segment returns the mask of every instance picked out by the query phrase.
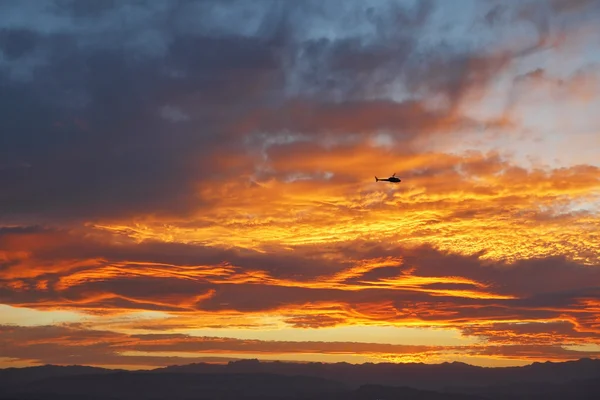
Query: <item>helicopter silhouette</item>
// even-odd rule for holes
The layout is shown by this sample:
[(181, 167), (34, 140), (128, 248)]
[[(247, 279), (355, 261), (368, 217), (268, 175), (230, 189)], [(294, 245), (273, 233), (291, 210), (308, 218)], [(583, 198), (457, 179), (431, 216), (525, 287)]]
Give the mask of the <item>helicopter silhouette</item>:
[(396, 174), (395, 172), (391, 177), (387, 178), (379, 178), (376, 176), (375, 175), (376, 182), (383, 181), (385, 181), (395, 183), (401, 182), (401, 179), (400, 179), (395, 176)]

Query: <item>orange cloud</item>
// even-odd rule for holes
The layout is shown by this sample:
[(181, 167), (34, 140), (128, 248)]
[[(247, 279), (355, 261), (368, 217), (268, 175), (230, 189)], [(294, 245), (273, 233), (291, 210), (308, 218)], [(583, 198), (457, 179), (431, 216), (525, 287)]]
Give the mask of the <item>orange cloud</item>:
[[(599, 280), (598, 216), (591, 211), (577, 210), (578, 205), (597, 201), (600, 190), (599, 168), (591, 166), (529, 170), (518, 167), (496, 153), (440, 154), (407, 152), (402, 156), (368, 143), (344, 145), (333, 150), (322, 144), (292, 143), (270, 146), (265, 171), (255, 173), (254, 183), (244, 184), (236, 180), (215, 181), (198, 188), (203, 201), (196, 214), (186, 221), (157, 217), (62, 230), (36, 228), (4, 230), (0, 236), (0, 250), (5, 267), (0, 272), (0, 302), (16, 306), (52, 310), (69, 308), (93, 315), (124, 315), (137, 309), (167, 312), (172, 318), (116, 324), (109, 329), (169, 331), (175, 329), (290, 326), (299, 329), (353, 326), (406, 326), (459, 329), (464, 335), (492, 343), (554, 346), (560, 343), (591, 344), (599, 342), (598, 312), (595, 301), (598, 293), (589, 283)], [(382, 163), (395, 166), (403, 182), (396, 186), (367, 181), (364, 174)], [(519, 323), (561, 328), (550, 333), (520, 331)]]
[[(475, 336), (490, 342), (555, 345), (559, 343), (587, 344), (599, 343), (598, 312), (594, 302), (599, 293), (588, 285), (600, 278), (598, 269), (559, 257), (508, 263), (483, 260), (479, 257), (441, 252), (428, 247), (407, 248), (369, 244), (359, 241), (333, 246), (296, 246), (292, 251), (281, 248), (264, 253), (245, 250), (218, 250), (196, 245), (153, 242), (109, 244), (87, 238), (79, 245), (31, 254), (30, 262), (42, 261), (50, 254), (59, 266), (61, 257), (92, 255), (98, 256), (101, 264), (83, 263), (77, 269), (67, 268), (61, 271), (50, 269), (18, 277), (13, 273), (3, 275), (0, 284), (1, 301), (15, 306), (45, 309), (73, 309), (93, 314), (118, 315), (137, 310), (158, 310), (170, 313), (170, 319), (131, 321), (114, 324), (109, 328), (130, 331), (239, 327), (266, 328), (276, 320), (276, 325), (303, 328), (357, 326), (408, 326), (458, 328), (467, 336)], [(521, 323), (551, 327), (561, 323), (561, 334), (534, 332), (527, 334), (514, 333)], [(141, 261), (130, 261), (134, 254)], [(86, 250), (78, 255), (77, 248)]]
[[(132, 224), (96, 224), (98, 228), (140, 240), (154, 239), (178, 242), (265, 249), (271, 246), (289, 246), (338, 242), (361, 239), (379, 240), (410, 245), (431, 244), (441, 249), (471, 254), (485, 251), (485, 258), (509, 260), (563, 254), (586, 263), (597, 263), (599, 251), (594, 228), (598, 217), (591, 212), (577, 211), (578, 206), (597, 202), (600, 195), (600, 170), (590, 165), (550, 170), (527, 170), (516, 166), (494, 154), (469, 153), (463, 156), (443, 154), (405, 154), (400, 156), (392, 151), (365, 145), (347, 145), (332, 150), (316, 144), (293, 143), (270, 147), (268, 165), (274, 172), (255, 177), (255, 183), (246, 185), (236, 180), (210, 183), (201, 188), (201, 197), (213, 206), (199, 210), (195, 217), (185, 223), (146, 219)], [(388, 174), (395, 172), (405, 180), (396, 187), (368, 180), (366, 174)], [(392, 171), (381, 171), (381, 165), (391, 166)]]
[(516, 346), (512, 345), (433, 346), (346, 342), (305, 342), (244, 340), (215, 337), (195, 337), (177, 334), (162, 334), (130, 335), (98, 330), (90, 330), (66, 326), (12, 327), (0, 326), (0, 343), (6, 350), (4, 356), (27, 361), (34, 364), (50, 363), (63, 364), (80, 364), (141, 366), (161, 366), (202, 361), (228, 361), (227, 354), (235, 354), (239, 357), (252, 357), (257, 356), (261, 358), (282, 357), (301, 360), (312, 355), (320, 355), (324, 360), (337, 355), (363, 356), (365, 360), (380, 361), (416, 361), (435, 362), (450, 357), (515, 358), (519, 357), (526, 360), (534, 360), (545, 357), (555, 360), (567, 360), (597, 354), (592, 352), (570, 350), (559, 347), (534, 344)]

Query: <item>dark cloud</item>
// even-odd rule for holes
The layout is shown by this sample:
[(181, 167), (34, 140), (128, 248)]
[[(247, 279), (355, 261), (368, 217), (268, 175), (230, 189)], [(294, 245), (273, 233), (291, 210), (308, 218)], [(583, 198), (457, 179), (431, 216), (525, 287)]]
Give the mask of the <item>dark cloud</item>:
[[(269, 86), (279, 87), (276, 49), (263, 39), (232, 34), (211, 36), (175, 32), (170, 28), (160, 28), (159, 37), (167, 41), (162, 54), (145, 54), (142, 42), (135, 46), (110, 39), (111, 32), (102, 40), (92, 26), (78, 35), (70, 32), (78, 20), (89, 18), (81, 12), (99, 13), (97, 7), (81, 6), (79, 1), (56, 7), (57, 12), (67, 6), (79, 10), (69, 19), (73, 26), (56, 27), (48, 33), (24, 28), (1, 31), (2, 50), (9, 56), (0, 74), (3, 90), (0, 99), (2, 125), (0, 129), (1, 157), (6, 166), (0, 170), (0, 179), (5, 190), (0, 198), (4, 218), (50, 217), (66, 219), (114, 218), (153, 213), (181, 214), (191, 210), (200, 202), (195, 193), (195, 183), (211, 174), (211, 155), (227, 144), (222, 124), (233, 116), (238, 108), (263, 101), (269, 97)], [(12, 72), (26, 67), (20, 59), (35, 50), (40, 53), (28, 79), (15, 79)], [(177, 125), (161, 116), (160, 109), (166, 106), (178, 108), (190, 117), (187, 123)], [(146, 6), (136, 4), (131, 13), (153, 13), (158, 19), (166, 17), (149, 1)], [(133, 34), (154, 27), (152, 18), (131, 27)], [(116, 16), (105, 12), (104, 23), (114, 23)], [(51, 24), (53, 14), (38, 16)], [(233, 156), (239, 146), (235, 145), (227, 149)], [(148, 46), (155, 47), (150, 34)], [(28, 168), (14, 168), (25, 164)]]
[[(432, 2), (418, 2), (416, 9), (402, 3), (384, 2), (368, 7), (361, 2), (321, 3), (258, 2), (250, 9), (245, 2), (39, 2), (20, 7), (10, 2), (3, 3), (5, 17), (0, 17), (0, 46), (5, 55), (0, 67), (0, 79), (3, 89), (0, 98), (0, 158), (0, 183), (4, 189), (0, 201), (4, 223), (40, 221), (115, 219), (147, 215), (187, 215), (204, 205), (196, 190), (201, 182), (237, 174), (223, 165), (222, 158), (243, 159), (247, 151), (245, 136), (255, 133), (301, 132), (316, 136), (331, 132), (364, 134), (383, 129), (404, 138), (475, 123), (445, 110), (430, 111), (420, 103), (420, 96), (447, 95), (452, 107), (466, 94), (483, 86), (510, 61), (511, 55), (481, 54), (442, 44), (420, 50), (420, 36), (435, 8)], [(321, 29), (335, 15), (337, 36), (325, 35)], [(409, 100), (391, 101), (398, 90), (413, 92)], [(247, 158), (237, 168), (252, 169), (255, 159)]]
[(457, 275), (471, 278), (479, 282), (492, 285), (493, 289), (501, 290), (502, 293), (510, 293), (522, 297), (565, 292), (576, 289), (594, 288), (590, 283), (600, 279), (600, 270), (568, 260), (564, 257), (549, 257), (526, 260), (519, 260), (511, 264), (497, 263), (482, 264), (478, 254), (468, 257), (459, 254), (444, 253), (424, 247), (414, 252), (403, 252), (402, 257), (406, 266), (416, 266), (419, 274), (423, 276), (438, 276)]
[(582, 11), (580, 10), (588, 8), (588, 11), (592, 7), (597, 7), (598, 5), (596, 1), (592, 0), (555, 0), (551, 1), (552, 8), (557, 12), (561, 12)]
[(210, 246), (172, 242), (153, 241), (149, 240), (138, 243), (126, 237), (99, 233), (92, 230), (56, 230), (32, 226), (27, 227), (1, 228), (0, 233), (0, 251), (13, 252), (29, 252), (34, 260), (38, 261), (40, 265), (59, 263), (63, 260), (102, 260), (107, 263), (134, 261), (140, 263), (155, 263), (167, 266), (172, 265), (220, 265), (225, 263), (251, 270), (259, 270), (266, 271), (279, 278), (292, 278), (300, 281), (312, 279), (321, 274), (329, 274), (339, 271), (341, 265), (336, 261), (323, 259), (322, 253), (283, 251), (275, 258), (269, 253), (239, 248), (227, 249)]
[(485, 14), (485, 21), (491, 25), (497, 24), (498, 23), (502, 21), (506, 14), (508, 10), (508, 6), (501, 4), (497, 4), (499, 5), (496, 5), (490, 10)]
[[(429, 110), (417, 101), (408, 100), (403, 102), (383, 101), (365, 101), (328, 103), (317, 101), (296, 101), (287, 103), (282, 107), (257, 110), (239, 123), (237, 130), (251, 133), (268, 132), (275, 133), (289, 131), (315, 137), (318, 140), (330, 136), (343, 144), (356, 139), (356, 135), (374, 134), (380, 132), (392, 132), (393, 136), (402, 141), (408, 141), (416, 136), (448, 131), (454, 128), (465, 128), (479, 125), (478, 121), (456, 116), (448, 112)], [(291, 143), (279, 145), (288, 148), (290, 152), (303, 152), (303, 146), (317, 146), (313, 143)], [(331, 152), (336, 151), (330, 147)]]
[(558, 321), (554, 322), (546, 322), (496, 323), (483, 327), (479, 326), (465, 327), (462, 329), (463, 335), (484, 336), (489, 343), (498, 343), (511, 344), (515, 337), (519, 337), (519, 342), (523, 344), (527, 343), (532, 344), (543, 344), (547, 343), (549, 339), (556, 342), (562, 342), (563, 344), (574, 343), (583, 340), (591, 340), (590, 332), (577, 327), (570, 321)]
[(37, 40), (36, 33), (22, 29), (5, 29), (0, 29), (0, 50), (4, 56), (10, 59), (16, 59), (22, 57), (35, 48)]
[[(2, 103), (3, 136), (2, 156), (11, 164), (26, 163), (29, 168), (3, 169), (0, 173), (5, 191), (0, 203), (7, 216), (18, 215), (58, 216), (64, 219), (81, 217), (108, 218), (134, 214), (163, 213), (179, 214), (192, 209), (199, 200), (194, 192), (194, 185), (202, 176), (210, 176), (210, 154), (215, 151), (220, 133), (213, 118), (192, 113), (194, 122), (175, 127), (171, 121), (161, 118), (159, 108), (176, 100), (167, 94), (178, 86), (178, 96), (184, 97), (200, 90), (205, 97), (228, 98), (235, 82), (243, 94), (245, 82), (255, 84), (257, 76), (239, 67), (242, 58), (249, 58), (250, 64), (257, 56), (250, 46), (241, 46), (249, 51), (231, 59), (227, 52), (215, 52), (216, 47), (228, 49), (234, 41), (214, 39), (209, 51), (218, 54), (208, 61), (204, 71), (192, 62), (182, 67), (196, 75), (186, 80), (187, 90), (174, 78), (166, 76), (160, 66), (137, 61), (125, 52), (115, 50), (87, 53), (74, 50), (41, 73), (42, 77), (29, 84), (7, 82)], [(55, 103), (76, 101), (76, 97), (83, 97), (87, 104), (81, 110), (70, 110)], [(52, 104), (43, 104), (44, 98), (58, 98)], [(207, 49), (206, 43), (198, 47)], [(234, 74), (238, 79), (230, 79)]]

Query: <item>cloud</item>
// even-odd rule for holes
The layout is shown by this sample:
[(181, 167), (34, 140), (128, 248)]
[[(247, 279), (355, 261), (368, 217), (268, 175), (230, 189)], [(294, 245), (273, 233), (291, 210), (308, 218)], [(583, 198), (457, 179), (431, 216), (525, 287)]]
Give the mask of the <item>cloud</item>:
[[(416, 8), (388, 3), (366, 8), (361, 2), (344, 4), (341, 14), (332, 6), (309, 2), (303, 5), (286, 5), (264, 1), (251, 10), (242, 2), (231, 2), (226, 6), (217, 2), (164, 2), (112, 3), (102, 6), (44, 3), (22, 7), (5, 3), (2, 24), (3, 65), (0, 69), (3, 134), (2, 158), (10, 165), (29, 165), (28, 169), (0, 169), (0, 181), (6, 193), (0, 200), (7, 222), (106, 220), (155, 215), (188, 216), (203, 204), (196, 191), (199, 185), (236, 174), (223, 159), (241, 159), (237, 169), (253, 169), (259, 160), (248, 156), (244, 141), (257, 132), (271, 137), (286, 132), (302, 132), (317, 139), (324, 134), (373, 134), (383, 130), (400, 140), (460, 129), (474, 129), (494, 121), (476, 121), (453, 112), (467, 94), (484, 90), (496, 74), (507, 67), (516, 52), (488, 53), (440, 44), (420, 48), (419, 38), (436, 9), (431, 2), (419, 2)], [(340, 19), (339, 32), (331, 37), (323, 29), (325, 22), (310, 23), (313, 17), (329, 18), (334, 12)], [(426, 99), (437, 95), (448, 99), (448, 108), (430, 109)], [(193, 25), (188, 15), (202, 15)], [(16, 78), (13, 74), (30, 72), (29, 77)], [(233, 23), (244, 15), (246, 24)], [(118, 24), (125, 17), (128, 26)]]
[(177, 107), (167, 105), (160, 108), (160, 114), (162, 117), (175, 123), (189, 121), (190, 117)]
[[(43, 242), (44, 235), (34, 228), (6, 229), (0, 241), (3, 246), (10, 245), (12, 252), (4, 249), (0, 277), (0, 299), (4, 304), (41, 309), (71, 309), (93, 314), (116, 315), (141, 310), (170, 312), (183, 319), (164, 324), (165, 329), (182, 324), (192, 327), (223, 325), (235, 326), (239, 317), (241, 327), (249, 322), (243, 316), (249, 316), (259, 328), (261, 315), (272, 315), (290, 326), (405, 325), (459, 328), (466, 334), (503, 341), (509, 335), (516, 344), (521, 337), (509, 334), (517, 322), (569, 326), (561, 335), (539, 334), (523, 335), (523, 344), (532, 341), (552, 345), (568, 339), (576, 343), (596, 343), (600, 338), (593, 302), (599, 295), (592, 283), (600, 279), (597, 267), (584, 265), (560, 256), (510, 262), (483, 260), (479, 254), (469, 256), (436, 250), (428, 246), (404, 247), (356, 241), (331, 246), (323, 252), (313, 253), (314, 246), (297, 246), (292, 250), (279, 249), (268, 253), (238, 249), (220, 250), (192, 244), (168, 244), (159, 242), (117, 243), (111, 235), (101, 239), (66, 233), (44, 232), (52, 241)], [(230, 315), (228, 322), (216, 323), (213, 316)], [(24, 255), (18, 246), (25, 246), (30, 251)], [(150, 322), (144, 321), (141, 326), (151, 326)], [(37, 249), (26, 244), (38, 243)]]
[(553, 360), (567, 360), (585, 356), (594, 356), (594, 352), (569, 350), (556, 346), (533, 345), (511, 346), (419, 346), (348, 342), (306, 342), (243, 340), (214, 337), (195, 337), (184, 335), (166, 334), (134, 335), (120, 334), (107, 331), (89, 330), (68, 326), (48, 326), (30, 327), (0, 326), (0, 342), (7, 351), (5, 356), (15, 359), (25, 360), (34, 364), (78, 364), (139, 366), (143, 367), (216, 361), (225, 362), (232, 358), (220, 355), (235, 354), (241, 358), (259, 357), (265, 359), (277, 356), (301, 360), (311, 354), (319, 354), (324, 358), (340, 354), (362, 355), (367, 359), (375, 360), (401, 356), (417, 356), (424, 353), (444, 359), (445, 354), (451, 353), (464, 356), (475, 356), (488, 355), (504, 357), (513, 357), (524, 356), (531, 361), (552, 354)]
[[(2, 91), (3, 133), (2, 158), (12, 165), (26, 163), (31, 166), (27, 170), (3, 169), (0, 178), (7, 194), (0, 201), (9, 218), (53, 220), (108, 218), (155, 213), (180, 214), (190, 210), (198, 200), (193, 192), (196, 182), (210, 173), (210, 154), (227, 141), (219, 138), (223, 123), (236, 110), (224, 108), (222, 102), (230, 102), (233, 95), (238, 105), (264, 101), (261, 90), (269, 83), (271, 71), (277, 69), (275, 49), (262, 39), (231, 34), (221, 37), (171, 32), (158, 32), (159, 38), (166, 40), (164, 54), (145, 54), (145, 40), (138, 45), (129, 42), (136, 34), (129, 35), (124, 43), (108, 35), (102, 36), (102, 24), (114, 24), (124, 15), (133, 23), (132, 30), (145, 37), (154, 16), (164, 16), (165, 4), (141, 3), (132, 7), (120, 6), (107, 10), (89, 10), (96, 17), (91, 19), (83, 9), (70, 16), (62, 15), (64, 9), (50, 8), (47, 15), (35, 6), (35, 20), (45, 21), (49, 26), (5, 28), (4, 52), (9, 56), (5, 70), (0, 69), (0, 77), (6, 90)], [(201, 121), (199, 126), (180, 125), (176, 128), (158, 112), (165, 103), (175, 107), (184, 107), (191, 101), (196, 107), (189, 110), (189, 117)], [(38, 48), (42, 59), (34, 66), (29, 79), (14, 79), (11, 70), (22, 70), (21, 58)], [(18, 26), (21, 10), (5, 5)], [(112, 35), (126, 34), (118, 28)], [(176, 129), (177, 134), (167, 134)]]
[[(516, 6), (471, 2), (459, 14), (442, 2), (356, 2), (334, 2), (228, 1), (54, 2), (0, 3), (0, 303), (41, 310), (69, 309), (113, 319), (141, 310), (170, 315), (119, 326), (129, 333), (101, 332), (110, 340), (125, 341), (127, 351), (137, 351), (128, 342), (130, 331), (229, 327), (261, 329), (277, 326), (311, 329), (360, 325), (453, 328), (487, 343), (481, 354), (521, 357), (532, 346), (551, 357), (571, 357), (557, 346), (561, 343), (599, 343), (597, 288), (600, 247), (597, 232), (600, 170), (593, 162), (527, 166), (507, 151), (515, 138), (553, 137), (554, 130), (573, 132), (568, 125), (553, 126), (553, 118), (531, 111), (529, 101), (552, 97), (593, 108), (598, 78), (588, 61), (566, 57), (576, 42), (589, 37), (579, 29), (599, 10), (589, 1), (530, 2)], [(179, 337), (165, 337), (161, 351), (199, 349)], [(395, 172), (404, 182), (396, 186), (372, 180)], [(102, 359), (101, 349), (89, 356), (97, 362), (123, 362), (118, 353)], [(577, 131), (595, 129), (593, 118), (577, 118)], [(560, 53), (565, 63), (539, 63)], [(238, 351), (238, 343), (225, 348), (210, 347), (211, 351)], [(497, 88), (505, 88), (508, 106), (488, 102), (503, 103)], [(525, 146), (519, 151), (534, 155), (544, 151)], [(56, 361), (61, 347), (47, 349)], [(268, 345), (252, 343), (256, 352)], [(161, 366), (172, 358), (155, 358)], [(402, 349), (378, 349), (381, 354)]]
[[(347, 353), (366, 354), (381, 352), (415, 353), (426, 350), (436, 350), (433, 346), (407, 346), (369, 343), (339, 342), (335, 343), (244, 340), (215, 337), (196, 337), (174, 334), (129, 335), (105, 331), (96, 331), (67, 326), (61, 327), (43, 326), (30, 328), (11, 326), (0, 326), (0, 341), (4, 347), (11, 348), (5, 356), (33, 361), (39, 363), (59, 363), (133, 365), (171, 365), (175, 363), (188, 363), (194, 361), (202, 361), (204, 357), (214, 354), (236, 353), (242, 355), (261, 355), (295, 354), (301, 359), (303, 354), (310, 353), (333, 354)], [(176, 356), (166, 357), (157, 356), (166, 352), (177, 353), (187, 353), (187, 357)], [(129, 352), (138, 352), (146, 356), (131, 356)], [(65, 355), (66, 348), (75, 356)]]

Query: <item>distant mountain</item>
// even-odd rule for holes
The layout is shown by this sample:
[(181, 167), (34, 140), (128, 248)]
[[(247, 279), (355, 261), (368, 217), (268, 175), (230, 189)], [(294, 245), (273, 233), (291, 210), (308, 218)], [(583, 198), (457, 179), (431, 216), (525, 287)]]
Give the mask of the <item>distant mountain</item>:
[(12, 386), (0, 394), (1, 399), (43, 399), (74, 398), (128, 400), (146, 399), (165, 400), (216, 399), (261, 398), (305, 398), (319, 396), (326, 396), (347, 391), (346, 387), (339, 383), (315, 377), (285, 376), (266, 374), (199, 374), (171, 373), (155, 374), (140, 372), (119, 372), (107, 374), (68, 376), (42, 379), (31, 384)]
[(7, 386), (18, 385), (36, 381), (47, 378), (70, 376), (89, 374), (99, 374), (114, 373), (119, 370), (106, 369), (86, 366), (67, 366), (45, 365), (43, 366), (38, 366), (22, 368), (14, 368), (0, 369), (0, 388)]
[(485, 388), (455, 388), (448, 391), (458, 394), (469, 394), (485, 398), (491, 400), (502, 400), (506, 399), (517, 400), (561, 400), (565, 399), (588, 400), (596, 400), (600, 399), (600, 376), (590, 379), (574, 380), (567, 383), (554, 384), (552, 383), (517, 383), (484, 387)]
[(225, 365), (195, 364), (162, 368), (149, 371), (127, 371), (75, 366), (64, 367), (50, 366), (0, 370), (0, 400), (7, 400), (98, 400), (102, 399), (123, 400), (206, 400), (210, 399), (229, 400), (374, 400), (378, 399), (393, 400), (556, 400), (560, 399), (581, 400), (600, 399), (600, 360), (583, 359), (578, 361), (559, 363), (536, 363), (522, 367), (498, 368), (482, 368), (460, 363), (447, 363), (435, 365), (417, 364), (369, 364), (355, 365), (344, 363), (331, 364), (313, 363), (305, 364), (248, 360), (233, 362)]
[(378, 399), (393, 400), (397, 399), (400, 400), (485, 400), (485, 397), (471, 394), (451, 393), (446, 393), (431, 391), (427, 391), (405, 387), (394, 387), (375, 385), (365, 385), (354, 391), (347, 393), (335, 398), (335, 400), (373, 400)]
[(441, 393), (404, 387), (387, 387), (375, 385), (367, 385), (353, 391), (339, 383), (318, 378), (297, 376), (282, 376), (266, 374), (204, 374), (164, 373), (160, 374), (121, 372), (109, 374), (70, 376), (43, 379), (32, 384), (14, 386), (0, 395), (1, 400), (72, 400), (78, 399), (93, 400), (139, 400), (143, 399), (162, 400), (207, 400), (211, 399), (228, 400), (371, 400), (379, 399), (428, 400), (485, 400), (480, 396), (469, 394)]
[(402, 386), (432, 390), (442, 390), (448, 387), (481, 387), (522, 382), (538, 382), (565, 383), (572, 380), (600, 377), (600, 360), (582, 359), (577, 361), (557, 363), (535, 363), (521, 367), (486, 368), (460, 363), (424, 364), (420, 363), (402, 364), (383, 363), (375, 364), (370, 363), (360, 364), (337, 363), (333, 364), (317, 363), (260, 362), (256, 360), (246, 360), (231, 362), (225, 365), (193, 364), (156, 369), (154, 373), (173, 372), (200, 373), (246, 373), (250, 372), (273, 373), (284, 375), (316, 376), (345, 383), (355, 388), (367, 384)]

